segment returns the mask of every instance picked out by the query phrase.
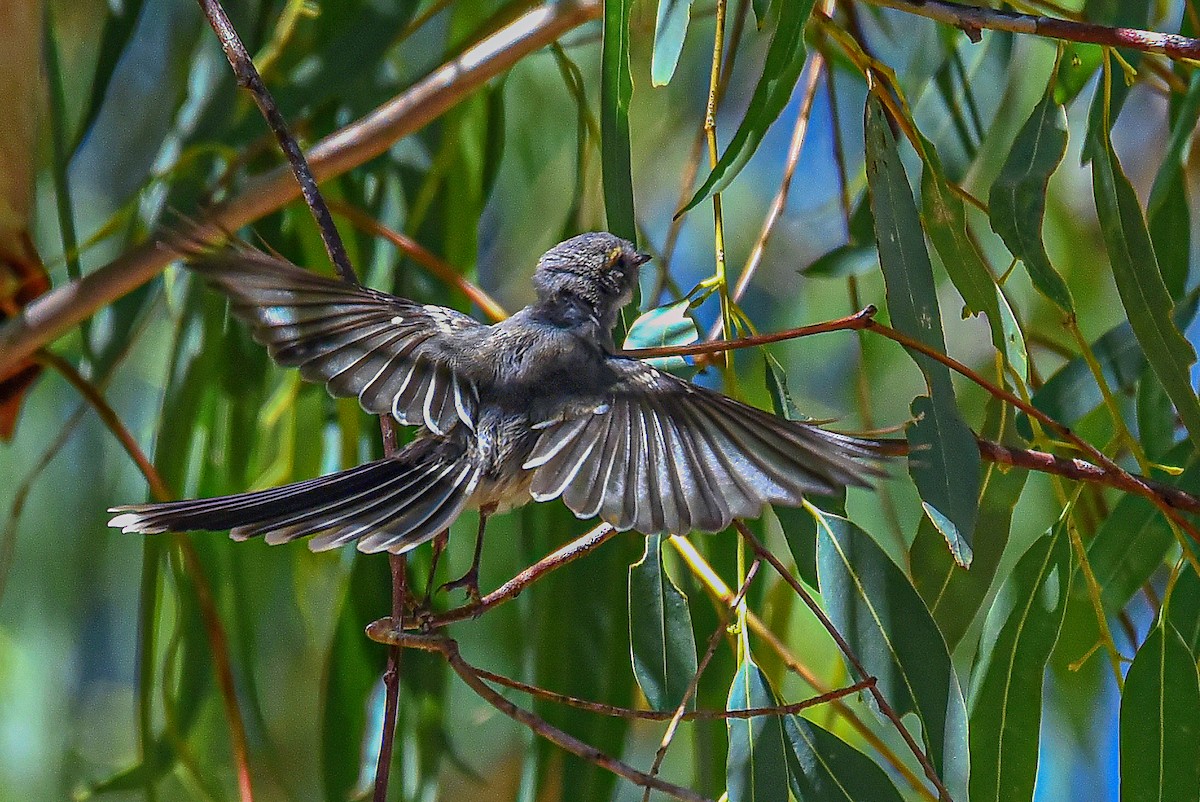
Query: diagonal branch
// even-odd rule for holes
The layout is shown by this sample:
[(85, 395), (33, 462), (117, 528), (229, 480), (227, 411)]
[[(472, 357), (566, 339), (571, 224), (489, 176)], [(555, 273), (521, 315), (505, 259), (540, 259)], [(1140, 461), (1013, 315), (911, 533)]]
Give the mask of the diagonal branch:
[(865, 0), (871, 4), (901, 10), (959, 28), (976, 42), (982, 29), (998, 30), (1077, 42), (1090, 43), (1164, 55), (1174, 59), (1200, 59), (1200, 39), (1139, 29), (1117, 27), (956, 3), (943, 0)]
[[(385, 152), (393, 143), (419, 130), (470, 95), (489, 79), (507, 70), (521, 58), (549, 44), (571, 30), (600, 16), (601, 0), (566, 0), (542, 4), (470, 47), (401, 94), (355, 122), (318, 142), (307, 154), (318, 181), (340, 175)], [(175, 256), (152, 238), (102, 268), (43, 295), (0, 329), (0, 375), (98, 310), (158, 275)], [(200, 219), (195, 236), (216, 239), (280, 208), (301, 194), (286, 165), (248, 180), (240, 194), (214, 207)]]

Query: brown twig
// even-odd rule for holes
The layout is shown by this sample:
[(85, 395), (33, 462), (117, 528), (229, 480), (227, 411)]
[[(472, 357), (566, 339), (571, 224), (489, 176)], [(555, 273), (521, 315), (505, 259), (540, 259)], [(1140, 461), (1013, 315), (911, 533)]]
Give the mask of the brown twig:
[(238, 85), (250, 92), (255, 102), (287, 158), (305, 201), (317, 222), (327, 254), (341, 278), (348, 283), (358, 284), (358, 278), (350, 262), (327, 205), (318, 189), (316, 180), (304, 155), (261, 77), (237, 32), (228, 18), (219, 0), (197, 0), (217, 37), (236, 77)]
[[(601, 14), (601, 0), (565, 0), (541, 5), (499, 31), (476, 43), (405, 91), (357, 121), (319, 141), (308, 152), (309, 162), (318, 181), (339, 175), (387, 151), (398, 140), (418, 130), (472, 94), (481, 85), (524, 57)], [(176, 257), (154, 238), (134, 248), (103, 267), (39, 297), (0, 328), (0, 374), (99, 309), (155, 277)], [(215, 242), (226, 231), (234, 231), (295, 199), (300, 192), (288, 168), (282, 167), (247, 180), (241, 194), (212, 208), (197, 223)]]
[[(173, 534), (172, 541), (182, 552), (187, 570), (196, 592), (202, 619), (211, 650), (222, 702), (230, 729), (230, 741), (241, 800), (249, 802), (253, 801), (246, 734), (237, 699), (232, 670), (229, 660), (228, 641), (207, 579), (195, 548), (185, 535)], [(94, 409), (106, 427), (117, 439), (147, 481), (152, 496), (160, 502), (175, 498), (159, 473), (97, 387), (79, 373), (71, 363), (51, 351), (41, 350), (36, 355), (37, 360), (60, 373)]]
[(484, 682), (476, 668), (462, 658), (456, 641), (445, 636), (402, 632), (388, 620), (375, 621), (366, 628), (368, 637), (385, 644), (440, 653), (460, 678), (482, 698), (498, 710), (559, 747), (642, 787), (649, 787), (686, 802), (712, 802), (700, 794), (641, 772), (546, 722), (542, 719), (509, 701)]
[[(761, 542), (742, 521), (736, 520), (733, 525), (759, 557), (769, 563), (802, 600), (829, 633), (859, 676), (864, 679), (871, 676), (852, 648), (825, 613), (803, 586)], [(929, 758), (879, 689), (873, 685), (868, 689), (880, 710), (892, 723), (922, 767), (927, 778), (937, 790), (942, 802), (950, 802), (951, 797), (949, 793)]]
[(478, 605), (465, 605), (422, 620), (405, 622), (405, 628), (436, 629), (455, 622), (477, 617), (488, 610), (519, 595), (531, 584), (546, 574), (581, 557), (585, 556), (618, 533), (613, 527), (607, 524), (601, 524), (585, 534), (543, 558), (517, 575), (499, 588), (483, 597)]
[(841, 318), (767, 334), (728, 340), (718, 340), (681, 346), (669, 346), (623, 350), (617, 351), (618, 355), (634, 359), (645, 359), (669, 356), (684, 356), (710, 354), (764, 345), (826, 332), (867, 329), (877, 310), (874, 305), (869, 305), (857, 313)]
[[(676, 714), (672, 711), (643, 710), (627, 708), (594, 702), (555, 692), (476, 667), (473, 671), (482, 679), (549, 701), (600, 715), (636, 720), (669, 721)], [(798, 702), (769, 707), (737, 710), (696, 710), (684, 712), (681, 721), (708, 720), (743, 719), (766, 715), (788, 715), (855, 694), (875, 684), (877, 679), (871, 678)], [(724, 632), (719, 630), (715, 634), (718, 645)], [(650, 774), (656, 773), (653, 767)]]
[(975, 42), (983, 28), (1063, 40), (1097, 44), (1159, 54), (1175, 59), (1200, 59), (1200, 39), (1144, 30), (1109, 26), (977, 6), (969, 6), (943, 0), (865, 0), (871, 4), (900, 10), (957, 27)]

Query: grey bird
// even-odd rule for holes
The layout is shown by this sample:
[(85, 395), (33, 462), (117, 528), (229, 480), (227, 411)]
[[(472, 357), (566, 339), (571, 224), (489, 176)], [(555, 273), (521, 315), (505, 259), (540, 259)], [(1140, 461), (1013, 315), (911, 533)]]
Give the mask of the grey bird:
[(304, 379), (325, 383), (332, 396), (357, 397), (365, 410), (421, 429), (413, 441), (394, 455), (351, 469), (268, 490), (214, 498), (116, 507), (109, 525), (137, 533), (228, 529), (237, 541), (261, 535), (272, 545), (310, 536), (313, 551), (355, 543), (360, 551), (403, 553), (443, 533), (465, 509), (479, 509), (480, 524), (472, 570), (454, 583), (478, 598), (477, 571), (486, 517), (530, 502), (559, 498), (580, 518), (599, 518), (616, 528), (649, 534), (723, 531), (736, 518), (757, 518), (765, 504), (800, 505), (805, 494), (832, 494), (849, 485), (865, 486), (888, 451), (884, 444), (781, 418), (618, 354), (611, 335), (621, 308), (631, 300), (640, 268), (649, 258), (627, 241), (607, 233), (587, 233), (558, 244), (539, 259), (533, 278), (537, 301), (500, 323), (486, 326), (461, 313), (322, 277), (241, 243), (200, 257), (189, 266), (230, 297), (233, 310), (281, 366), (298, 367)]

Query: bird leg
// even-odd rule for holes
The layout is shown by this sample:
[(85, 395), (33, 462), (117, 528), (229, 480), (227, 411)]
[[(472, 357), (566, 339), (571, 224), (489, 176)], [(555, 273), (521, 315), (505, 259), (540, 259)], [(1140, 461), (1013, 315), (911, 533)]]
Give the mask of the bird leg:
[(437, 567), (441, 556), (447, 546), (449, 535), (449, 529), (445, 529), (433, 538), (432, 545), (431, 561), (426, 584), (424, 597), (420, 605), (419, 609), (427, 611), (431, 609), (430, 603), (434, 587), (434, 581)]
[(446, 583), (441, 587), (446, 590), (465, 588), (471, 605), (476, 606), (482, 602), (478, 584), (478, 579), (484, 534), (487, 518), (494, 509), (494, 505), (479, 510), (479, 523), (475, 545), (473, 560), (470, 569), (458, 579)]

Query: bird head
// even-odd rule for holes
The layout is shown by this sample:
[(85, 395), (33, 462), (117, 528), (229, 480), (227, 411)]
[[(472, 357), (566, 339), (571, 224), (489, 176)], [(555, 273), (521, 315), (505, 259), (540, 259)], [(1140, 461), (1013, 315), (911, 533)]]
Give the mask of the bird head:
[(622, 307), (630, 301), (638, 281), (639, 267), (650, 259), (649, 255), (639, 252), (631, 242), (605, 232), (593, 232), (576, 236), (553, 247), (540, 258), (533, 279), (540, 306), (564, 323), (597, 326), (603, 334), (610, 332)]

